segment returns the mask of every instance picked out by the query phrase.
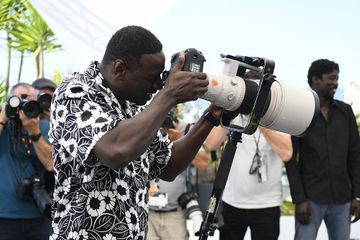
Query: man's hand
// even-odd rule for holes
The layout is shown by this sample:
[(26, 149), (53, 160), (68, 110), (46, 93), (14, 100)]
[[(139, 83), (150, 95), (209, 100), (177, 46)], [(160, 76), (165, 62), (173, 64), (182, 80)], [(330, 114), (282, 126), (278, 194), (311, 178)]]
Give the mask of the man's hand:
[(308, 224), (310, 215), (310, 211), (308, 205), (308, 204), (305, 200), (305, 202), (299, 203), (295, 205), (295, 216), (301, 224)]
[(28, 118), (23, 111), (24, 110), (20, 110), (19, 113), (19, 117), (22, 123), (23, 128), (27, 131), (29, 135), (37, 134), (40, 133), (39, 122), (40, 121), (39, 117), (35, 118)]
[(0, 114), (0, 122), (3, 122), (4, 124), (7, 123), (8, 119), (6, 115), (6, 110), (5, 110), (7, 102), (6, 104), (6, 102), (2, 104), (2, 106)]
[(196, 100), (200, 96), (207, 92), (209, 83), (207, 79), (205, 73), (197, 72), (192, 72), (182, 71), (183, 66), (185, 61), (185, 55), (182, 51), (179, 55), (177, 63), (172, 67), (168, 76), (163, 90), (170, 94), (170, 96), (174, 97), (176, 101), (176, 104), (181, 103), (192, 100)]
[(228, 111), (220, 107), (216, 106), (213, 104), (211, 104), (207, 110), (208, 111), (210, 111), (215, 118), (220, 121), (221, 117), (223, 121), (229, 122), (235, 118), (238, 114), (237, 112), (233, 111)]
[(354, 220), (354, 222), (356, 221), (360, 219), (360, 200), (358, 199), (353, 199), (351, 203), (351, 212), (350, 212), (352, 216), (354, 216), (356, 220)]

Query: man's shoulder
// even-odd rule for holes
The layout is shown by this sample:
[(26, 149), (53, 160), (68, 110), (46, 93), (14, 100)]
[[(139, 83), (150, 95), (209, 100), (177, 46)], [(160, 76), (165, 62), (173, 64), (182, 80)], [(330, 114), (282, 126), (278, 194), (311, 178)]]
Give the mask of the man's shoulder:
[(62, 82), (57, 89), (55, 94), (57, 99), (70, 99), (68, 98), (75, 99), (80, 98), (88, 94), (95, 93), (100, 89), (95, 89), (98, 84), (101, 83), (101, 79), (96, 79), (99, 78), (99, 72), (100, 71), (97, 67), (97, 62), (93, 61), (84, 72), (78, 72), (76, 71), (63, 78)]
[(335, 100), (334, 98), (333, 104), (335, 108), (337, 108), (342, 111), (348, 114), (349, 113), (353, 113), (353, 111), (351, 105), (347, 103), (340, 100)]

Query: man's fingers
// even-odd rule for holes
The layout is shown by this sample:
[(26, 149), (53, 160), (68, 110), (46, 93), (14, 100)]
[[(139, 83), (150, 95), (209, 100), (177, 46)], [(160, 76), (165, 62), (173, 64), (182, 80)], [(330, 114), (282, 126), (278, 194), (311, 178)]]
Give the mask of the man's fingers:
[(179, 54), (174, 66), (172, 67), (171, 72), (176, 71), (181, 71), (183, 67), (185, 60), (185, 54), (182, 50)]
[(296, 213), (296, 216), (300, 223), (303, 224), (307, 224), (309, 221), (309, 217), (307, 213), (308, 212), (298, 212), (300, 213)]

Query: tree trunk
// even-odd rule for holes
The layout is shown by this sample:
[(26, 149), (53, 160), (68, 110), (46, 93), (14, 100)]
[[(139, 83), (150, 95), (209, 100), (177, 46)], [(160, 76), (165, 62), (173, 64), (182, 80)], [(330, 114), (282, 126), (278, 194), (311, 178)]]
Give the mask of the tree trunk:
[(17, 82), (19, 83), (21, 80), (22, 68), (23, 64), (24, 52), (22, 51), (21, 50), (20, 63), (19, 69), (18, 78)]
[(40, 74), (39, 58), (39, 54), (38, 53), (35, 57), (36, 72), (36, 79), (38, 79)]
[(41, 45), (40, 58), (40, 71), (41, 75), (40, 78), (44, 78), (44, 51), (42, 46)]
[(43, 48), (44, 47), (40, 46), (40, 49), (38, 53), (35, 57), (36, 65), (36, 79), (41, 78), (45, 77), (44, 76), (44, 53)]
[(5, 96), (7, 96), (9, 92), (10, 80), (10, 71), (11, 67), (10, 69), (11, 63), (11, 50), (10, 37), (8, 33), (7, 32), (7, 36), (8, 52), (8, 57), (7, 62), (8, 66), (7, 67), (7, 71), (5, 81)]

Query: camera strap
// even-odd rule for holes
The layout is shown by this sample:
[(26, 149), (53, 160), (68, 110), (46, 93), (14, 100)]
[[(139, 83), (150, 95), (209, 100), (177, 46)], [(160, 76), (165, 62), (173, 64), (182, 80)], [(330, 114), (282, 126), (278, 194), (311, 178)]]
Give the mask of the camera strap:
[(33, 167), (34, 173), (35, 176), (39, 176), (39, 168), (34, 162), (34, 158), (32, 153), (31, 144), (29, 138), (27, 134), (26, 135), (22, 134), (22, 126), (20, 120), (19, 122), (15, 122), (11, 121), (10, 125), (12, 130), (11, 135), (11, 141), (15, 144), (11, 147), (10, 154), (15, 157), (12, 157), (19, 160), (20, 172), (20, 180), (26, 177), (25, 174), (25, 162), (27, 158), (31, 160), (30, 161)]
[(252, 163), (249, 170), (249, 174), (253, 174), (258, 173), (259, 169), (261, 166), (261, 156), (259, 148), (260, 137), (261, 135), (260, 130), (257, 138), (254, 133), (253, 136), (256, 147), (256, 150), (254, 155)]

